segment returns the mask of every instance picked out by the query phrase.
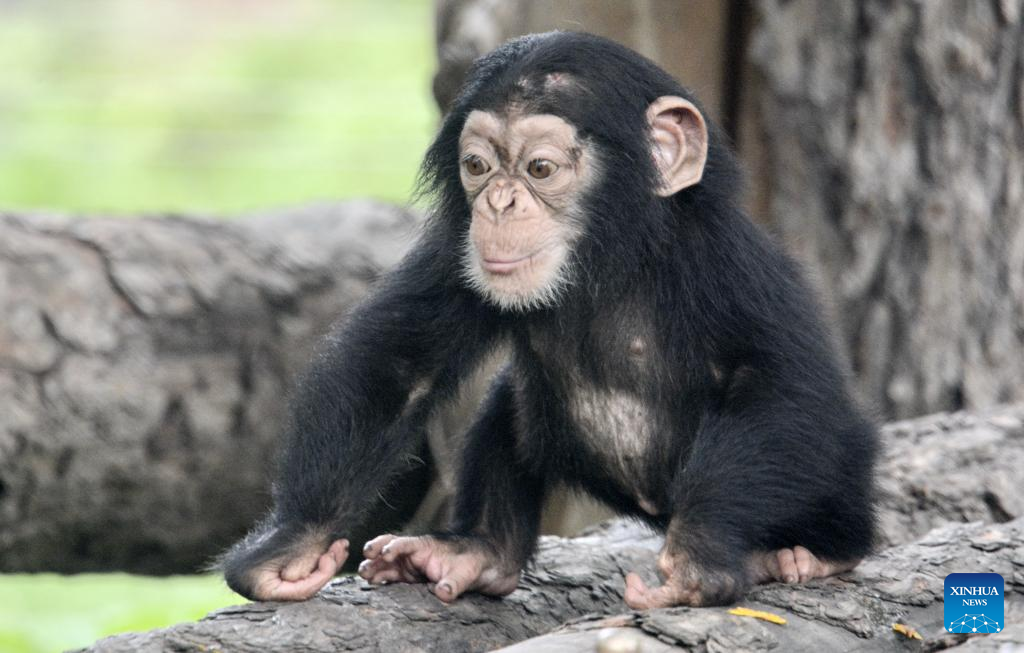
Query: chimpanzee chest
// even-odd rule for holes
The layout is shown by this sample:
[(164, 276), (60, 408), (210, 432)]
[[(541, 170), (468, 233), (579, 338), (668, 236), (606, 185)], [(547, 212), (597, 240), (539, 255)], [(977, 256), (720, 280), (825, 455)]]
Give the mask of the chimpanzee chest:
[(626, 486), (639, 491), (635, 484), (636, 479), (644, 478), (643, 469), (646, 462), (646, 456), (657, 421), (655, 410), (638, 394), (627, 389), (598, 387), (585, 382), (567, 390), (565, 405), (566, 416), (573, 427), (575, 434), (592, 454), (604, 460), (608, 467)]
[(572, 438), (575, 446), (603, 463), (605, 468), (627, 493), (642, 501), (649, 492), (642, 480), (649, 477), (647, 470), (652, 439), (665, 427), (665, 413), (656, 398), (662, 396), (656, 380), (664, 376), (652, 361), (650, 340), (636, 329), (624, 329), (612, 332), (574, 334), (533, 333), (531, 348), (548, 372), (545, 376), (557, 387), (550, 388), (560, 401), (562, 437)]

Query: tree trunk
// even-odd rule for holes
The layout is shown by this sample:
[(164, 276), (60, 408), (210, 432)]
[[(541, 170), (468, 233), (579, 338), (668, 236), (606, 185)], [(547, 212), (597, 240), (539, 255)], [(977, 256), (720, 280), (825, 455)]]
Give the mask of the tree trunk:
[[(926, 651), (961, 645), (967, 650), (1000, 642), (1024, 644), (1024, 556), (1024, 519), (1017, 510), (1024, 504), (1024, 489), (1017, 479), (1024, 459), (1024, 405), (975, 414), (938, 415), (885, 428), (891, 461), (882, 470), (884, 487), (881, 511), (885, 542), (901, 543), (866, 560), (851, 574), (802, 586), (774, 584), (756, 588), (740, 605), (774, 613), (789, 620), (784, 627), (726, 613), (726, 609), (671, 609), (629, 614), (621, 600), (624, 572), (635, 569), (654, 582), (654, 559), (662, 539), (625, 521), (614, 522), (575, 540), (544, 537), (534, 567), (524, 575), (518, 590), (502, 601), (470, 594), (448, 607), (438, 601), (421, 585), (395, 585), (372, 589), (355, 577), (338, 579), (315, 599), (299, 604), (253, 603), (214, 612), (204, 620), (146, 633), (119, 635), (97, 642), (91, 652), (212, 650), (249, 651), (483, 651), (537, 637), (511, 650), (548, 651), (593, 651), (603, 628), (618, 628), (618, 640), (643, 640), (644, 651), (675, 650), (723, 651), (728, 650), (905, 650), (908, 643), (892, 630), (892, 623), (907, 624), (923, 634)], [(999, 635), (980, 640), (942, 634), (943, 576), (954, 571), (999, 572), (1006, 580), (1007, 622), (1014, 624)], [(1008, 522), (994, 525), (979, 522), (941, 525), (919, 539), (933, 524), (975, 518)], [(979, 465), (997, 469), (993, 481), (983, 482)], [(1002, 509), (987, 509), (989, 492)], [(602, 650), (639, 650), (603, 644)], [(551, 633), (557, 626), (580, 619)], [(992, 467), (995, 459), (1006, 468)]]
[(748, 90), (741, 147), (760, 186), (759, 202), (795, 252), (810, 266), (837, 315), (844, 347), (850, 357), (861, 393), (890, 416), (902, 417), (958, 407), (976, 408), (1024, 398), (1024, 163), (1024, 1), (971, 2), (762, 0), (749, 54), (755, 72)]
[[(267, 505), (270, 468), (292, 376), (305, 365), (313, 343), (367, 288), (380, 269), (396, 262), (415, 222), (413, 215), (385, 204), (354, 202), (223, 221), (159, 218), (74, 220), (46, 215), (0, 215), (0, 461), (0, 571), (77, 571), (114, 569), (149, 573), (194, 572), (248, 528)], [(405, 481), (414, 491), (401, 493), (414, 501), (429, 481), (429, 470), (421, 468)], [(394, 513), (405, 519), (414, 507), (398, 504)]]
[(715, 120), (729, 122), (733, 78), (726, 69), (733, 63), (727, 54), (733, 44), (729, 41), (735, 3), (712, 0), (591, 0), (437, 0), (437, 44), (438, 70), (434, 79), (434, 96), (442, 112), (448, 109), (474, 59), (488, 52), (510, 38), (524, 34), (560, 30), (586, 31), (617, 41), (654, 60), (696, 90)]

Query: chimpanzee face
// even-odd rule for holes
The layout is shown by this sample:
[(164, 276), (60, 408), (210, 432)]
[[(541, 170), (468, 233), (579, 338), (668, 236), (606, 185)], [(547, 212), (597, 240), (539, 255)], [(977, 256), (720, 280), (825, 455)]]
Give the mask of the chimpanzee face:
[(465, 271), (470, 282), (484, 297), (504, 309), (523, 310), (545, 306), (557, 300), (560, 291), (569, 281), (568, 263), (573, 247), (581, 232), (580, 200), (588, 184), (596, 175), (596, 160), (578, 138), (576, 129), (561, 117), (545, 114), (526, 114), (516, 111), (500, 114), (477, 110), (469, 113), (460, 137), (461, 180), (471, 206), (472, 217), (465, 254)]
[[(616, 152), (602, 151), (592, 142), (581, 138), (576, 126), (558, 115), (529, 111), (530, 104), (513, 101), (498, 111), (476, 109), (468, 113), (459, 138), (460, 180), (470, 204), (472, 217), (464, 252), (464, 272), (470, 284), (486, 299), (503, 309), (521, 311), (553, 305), (574, 278), (573, 252), (585, 229), (584, 199), (596, 183), (604, 168), (634, 164)], [(651, 193), (665, 198), (701, 180), (707, 153), (707, 132), (703, 117), (691, 102), (678, 96), (662, 96), (653, 101), (646, 110), (647, 133), (636, 134), (647, 146), (661, 181)], [(522, 90), (536, 87), (540, 95), (579, 93), (579, 82), (570, 75), (549, 72), (538, 86), (525, 77), (519, 84)]]

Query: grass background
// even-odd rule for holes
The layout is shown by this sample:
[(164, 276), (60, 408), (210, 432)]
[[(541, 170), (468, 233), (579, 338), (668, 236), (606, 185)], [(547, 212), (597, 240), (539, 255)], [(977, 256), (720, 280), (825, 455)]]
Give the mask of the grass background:
[[(434, 64), (431, 0), (25, 0), (0, 6), (0, 209), (46, 208), (77, 213), (196, 212), (228, 214), (317, 200), (367, 196), (402, 202), (408, 198), (420, 158), (438, 121), (429, 91)], [(0, 652), (35, 653), (88, 645), (99, 637), (119, 632), (150, 629), (200, 617), (215, 608), (241, 602), (214, 575), (153, 579), (122, 574), (71, 575), (0, 575)]]
[(201, 617), (214, 609), (245, 602), (225, 587), (219, 577), (207, 576), (182, 576), (158, 579), (124, 574), (85, 574), (73, 576), (60, 576), (53, 574), (0, 575), (0, 651), (9, 653), (61, 651), (70, 648), (87, 646), (100, 637), (121, 632), (147, 630)]

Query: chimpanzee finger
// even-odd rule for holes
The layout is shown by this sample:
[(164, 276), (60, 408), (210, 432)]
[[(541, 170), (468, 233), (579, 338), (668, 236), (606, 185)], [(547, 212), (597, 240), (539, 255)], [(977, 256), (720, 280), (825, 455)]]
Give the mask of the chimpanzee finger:
[(755, 553), (750, 562), (752, 563), (751, 574), (754, 583), (764, 583), (779, 580), (783, 578), (779, 560), (779, 555), (775, 552)]
[(375, 570), (367, 580), (371, 584), (376, 585), (397, 582), (410, 583), (417, 582), (419, 579), (400, 567), (395, 566), (391, 566)]
[(346, 539), (342, 538), (335, 541), (328, 547), (327, 554), (330, 555), (334, 560), (339, 570), (348, 558), (350, 542)]
[(430, 546), (428, 538), (422, 537), (397, 537), (388, 542), (381, 550), (380, 554), (383, 559), (388, 562), (394, 562), (398, 557), (410, 555), (424, 548)]
[(282, 580), (288, 582), (301, 581), (317, 570), (323, 556), (330, 556), (330, 561), (336, 568), (340, 567), (348, 557), (348, 540), (340, 539), (332, 543), (325, 553), (314, 549), (288, 562), (281, 570), (279, 574)]
[(776, 552), (781, 577), (780, 579), (787, 583), (796, 583), (799, 579), (799, 573), (793, 549), (785, 548), (787, 549), (781, 549)]
[(376, 558), (379, 554), (382, 548), (390, 542), (397, 538), (397, 536), (390, 534), (384, 534), (367, 541), (363, 548), (363, 553), (365, 558), (370, 559)]
[(800, 582), (803, 583), (814, 577), (814, 573), (816, 565), (816, 560), (809, 550), (801, 546), (797, 546), (793, 548), (793, 553)]
[(304, 554), (291, 560), (280, 570), (279, 575), (282, 580), (288, 582), (299, 581), (307, 577), (316, 570), (323, 552), (315, 550), (310, 550)]
[(364, 560), (360, 565), (358, 571), (360, 576), (372, 584), (379, 584), (383, 582), (397, 582), (414, 583), (423, 581), (423, 575), (413, 565), (405, 564), (400, 561), (396, 563), (389, 563), (380, 558), (373, 560)]
[(630, 608), (637, 609), (643, 609), (646, 602), (645, 598), (648, 588), (640, 576), (634, 573), (628, 573), (625, 578), (625, 583), (626, 587), (624, 597), (624, 601)]
[(263, 592), (266, 600), (283, 600), (287, 601), (308, 599), (313, 596), (330, 581), (337, 572), (341, 565), (333, 552), (329, 551), (320, 556), (316, 569), (303, 578), (293, 581), (281, 580), (272, 587), (267, 589)]
[(436, 584), (432, 591), (441, 600), (447, 603), (453, 601), (463, 593), (471, 589), (473, 584), (477, 581), (480, 575), (480, 569), (474, 564), (454, 564)]
[(376, 564), (381, 560), (379, 559), (364, 559), (359, 565), (357, 569), (357, 574), (366, 580), (370, 580), (376, 572), (380, 569), (380, 565)]

